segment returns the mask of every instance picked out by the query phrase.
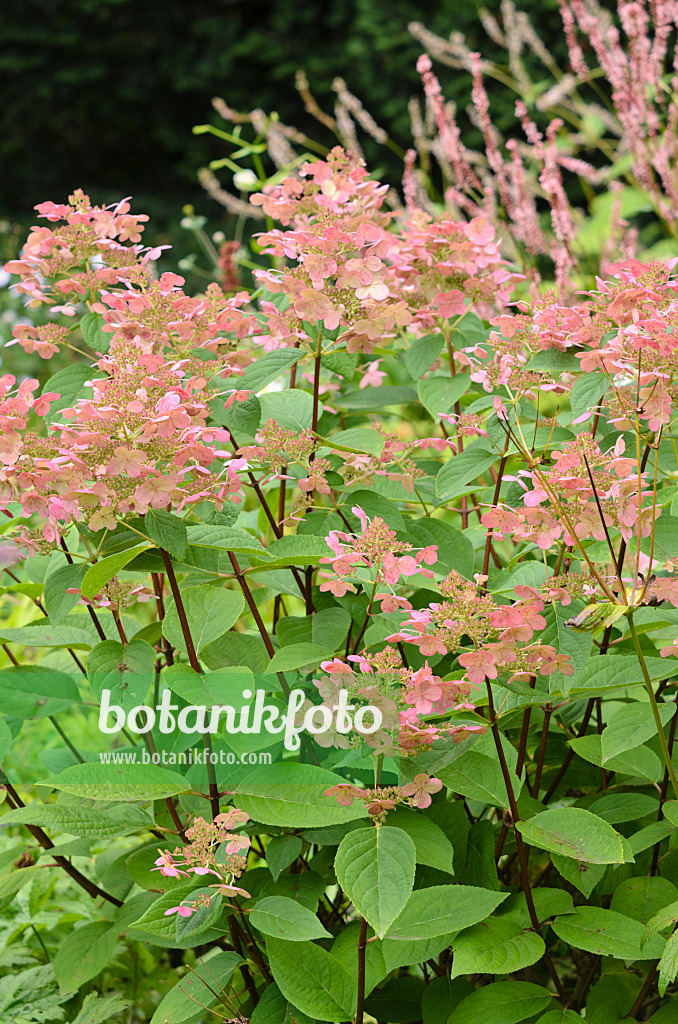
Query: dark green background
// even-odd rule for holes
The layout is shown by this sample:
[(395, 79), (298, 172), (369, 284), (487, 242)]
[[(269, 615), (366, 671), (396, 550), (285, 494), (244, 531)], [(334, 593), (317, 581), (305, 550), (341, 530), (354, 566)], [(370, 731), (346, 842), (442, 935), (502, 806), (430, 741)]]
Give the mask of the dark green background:
[[(410, 20), (419, 20), (441, 35), (461, 30), (486, 56), (501, 59), (502, 51), (487, 40), (474, 3), (459, 0), (275, 0), (8, 0), (0, 9), (0, 166), (0, 215), (30, 222), (32, 206), (43, 199), (63, 200), (77, 185), (84, 188), (97, 203), (132, 194), (136, 209), (151, 212), (158, 231), (178, 221), (183, 203), (192, 203), (216, 225), (224, 212), (201, 191), (195, 169), (228, 151), (217, 139), (191, 136), (192, 125), (210, 120), (219, 125), (209, 101), (218, 94), (236, 108), (273, 110), (322, 141), (331, 144), (331, 135), (306, 114), (293, 85), (296, 68), (305, 68), (317, 98), (331, 110), (331, 80), (339, 74), (403, 147), (409, 142), (408, 98), (421, 88), (414, 64), (422, 46), (406, 30)], [(521, 2), (564, 63), (565, 55), (556, 0), (525, 0)], [(436, 66), (447, 96), (464, 106), (471, 96), (468, 74)], [(499, 124), (511, 122), (514, 98), (505, 88), (493, 89), (493, 115)], [(397, 180), (401, 174), (397, 158), (368, 146), (367, 153), (387, 177)], [(498, 13), (499, 0), (489, 0), (487, 7)], [(224, 172), (224, 183), (230, 188), (230, 172)]]

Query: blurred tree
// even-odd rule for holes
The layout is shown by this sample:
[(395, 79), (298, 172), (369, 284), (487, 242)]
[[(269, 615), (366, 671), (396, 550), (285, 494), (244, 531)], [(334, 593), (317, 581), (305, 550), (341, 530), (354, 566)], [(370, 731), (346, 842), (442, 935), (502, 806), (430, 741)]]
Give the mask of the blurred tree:
[[(0, 84), (4, 101), (0, 110), (1, 212), (24, 219), (34, 203), (46, 198), (60, 199), (80, 185), (98, 201), (111, 201), (124, 191), (134, 194), (137, 208), (147, 209), (162, 226), (178, 218), (182, 203), (190, 202), (213, 216), (217, 210), (196, 182), (196, 168), (224, 151), (216, 140), (190, 135), (193, 124), (214, 117), (209, 100), (217, 93), (238, 109), (276, 109), (283, 120), (296, 124), (324, 142), (323, 129), (306, 114), (294, 87), (294, 71), (304, 67), (316, 97), (330, 110), (333, 102), (331, 82), (338, 74), (399, 143), (406, 146), (409, 136), (407, 100), (420, 89), (414, 61), (422, 48), (406, 29), (410, 20), (422, 20), (435, 32), (461, 31), (490, 58), (502, 59), (502, 51), (487, 40), (474, 3), (442, 0), (335, 0), (300, 3), (295, 0), (25, 0), (3, 4), (0, 13)], [(559, 55), (564, 55), (556, 0), (522, 0), (546, 38), (556, 38)], [(470, 84), (466, 74), (440, 68), (446, 95), (463, 105), (469, 100)], [(513, 98), (507, 93), (494, 112), (496, 124), (512, 116)], [(489, 0), (486, 6), (499, 15), (501, 0)], [(391, 171), (399, 173), (396, 157)]]

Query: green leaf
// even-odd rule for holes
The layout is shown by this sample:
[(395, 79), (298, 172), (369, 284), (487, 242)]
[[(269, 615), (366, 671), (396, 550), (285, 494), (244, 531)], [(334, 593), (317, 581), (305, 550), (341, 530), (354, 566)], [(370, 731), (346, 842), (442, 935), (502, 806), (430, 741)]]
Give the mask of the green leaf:
[(663, 997), (669, 984), (673, 982), (678, 974), (678, 932), (674, 932), (669, 938), (659, 961), (659, 968), (658, 989), (659, 995)]
[(187, 882), (172, 886), (170, 890), (154, 901), (145, 911), (142, 916), (128, 925), (126, 931), (142, 932), (146, 936), (155, 936), (173, 945), (177, 944), (177, 920), (176, 915), (166, 915), (166, 911), (177, 906), (184, 900), (189, 900), (192, 894), (199, 889), (194, 878)]
[(426, 939), (449, 933), (451, 929), (458, 931), (481, 921), (494, 911), (509, 895), (482, 889), (474, 886), (452, 885), (441, 885), (413, 891), (403, 911), (388, 931), (387, 938), (391, 940), (407, 941), (411, 939)]
[(351, 621), (349, 613), (345, 609), (338, 607), (329, 607), (316, 612), (312, 617), (312, 642), (320, 646), (324, 646), (335, 651), (344, 642)]
[(666, 878), (645, 875), (626, 879), (617, 886), (612, 898), (610, 909), (644, 924), (662, 909), (678, 900), (678, 889)]
[[(447, 788), (454, 792), (472, 799), (499, 806), (508, 807), (508, 797), (501, 769), (498, 760), (473, 749), (469, 749), (453, 762), (436, 773)], [(515, 794), (517, 797), (523, 783), (511, 772), (511, 776)]]
[(501, 974), (509, 974), (536, 963), (544, 954), (545, 944), (541, 936), (532, 931), (525, 931), (518, 925), (502, 918), (490, 917), (487, 920), (459, 933), (453, 941), (454, 956), (451, 977), (474, 973)]
[(570, 393), (570, 403), (573, 417), (577, 418), (589, 410), (593, 410), (598, 407), (603, 397), (611, 385), (609, 376), (599, 371), (592, 371), (578, 377), (574, 384)]
[(540, 643), (553, 644), (560, 654), (567, 654), (574, 671), (573, 676), (566, 676), (559, 672), (553, 674), (549, 679), (549, 688), (552, 693), (557, 690), (565, 696), (569, 694), (570, 688), (577, 683), (588, 662), (593, 644), (593, 637), (591, 633), (577, 631), (564, 624), (572, 617), (572, 608), (557, 604), (546, 613), (548, 626), (540, 635)]
[(436, 476), (435, 485), (435, 492), (438, 503), (443, 503), (472, 491), (478, 487), (477, 478), (484, 473), (496, 462), (497, 456), (483, 448), (471, 448), (451, 457), (442, 467)]
[(277, 985), (273, 983), (263, 989), (259, 1001), (253, 1010), (250, 1019), (250, 1024), (313, 1024), (312, 1020), (296, 1008), (283, 995)]
[(242, 958), (232, 952), (210, 952), (199, 959), (162, 999), (151, 1019), (150, 1024), (181, 1024), (185, 1021), (194, 1021), (201, 1007), (211, 1008), (216, 1004), (220, 990), (226, 989), (235, 970), (242, 962)]
[(333, 796), (324, 796), (325, 789), (345, 781), (339, 776), (317, 766), (290, 762), (282, 762), (269, 765), (262, 765), (252, 770), (246, 779), (237, 786), (235, 803), (256, 821), (281, 827), (308, 828), (336, 824), (365, 816), (364, 805), (358, 800), (350, 807), (341, 807)]
[[(604, 765), (613, 757), (641, 745), (656, 735), (656, 725), (650, 704), (642, 702), (630, 704), (619, 709), (610, 718), (602, 734), (602, 760)], [(673, 703), (660, 705), (659, 712), (663, 725), (668, 723), (675, 711), (675, 707)]]
[(71, 805), (35, 803), (7, 812), (2, 818), (2, 824), (33, 824), (52, 831), (61, 832), (85, 838), (112, 838), (127, 835), (140, 829), (146, 829), (153, 825), (152, 818), (141, 808), (131, 804), (112, 807), (104, 811)]
[(140, 554), (148, 549), (148, 544), (123, 550), (100, 560), (92, 565), (84, 575), (81, 586), (82, 596), (90, 600), (98, 594), (104, 585), (108, 582), (131, 561)]
[(461, 1001), (450, 1016), (448, 1024), (516, 1024), (544, 1010), (554, 996), (544, 988), (531, 983), (518, 981), (501, 981), (476, 990)]
[(575, 861), (569, 857), (552, 854), (551, 858), (553, 865), (563, 878), (578, 889), (587, 898), (591, 895), (592, 891), (605, 874), (607, 869), (606, 865), (593, 864)]
[(87, 995), (78, 1014), (71, 1024), (102, 1024), (121, 1014), (129, 1007), (130, 1003), (117, 994), (103, 997), (93, 992)]
[(42, 619), (39, 623), (22, 627), (1, 629), (0, 641), (34, 647), (71, 648), (82, 650), (89, 650), (91, 646), (90, 634), (87, 630), (72, 626), (52, 626), (46, 622), (42, 626)]
[(383, 385), (377, 388), (372, 387), (350, 392), (344, 395), (332, 396), (332, 405), (342, 409), (360, 411), (380, 411), (387, 407), (406, 404), (415, 401), (417, 396), (414, 389), (407, 387)]
[(549, 1011), (538, 1018), (537, 1024), (581, 1024), (582, 1018), (579, 1014), (572, 1010), (561, 1008), (561, 1009)]
[(285, 939), (294, 942), (331, 937), (314, 913), (293, 900), (283, 896), (270, 896), (258, 900), (249, 917), (250, 924), (266, 935)]
[(404, 831), (414, 843), (417, 863), (426, 865), (453, 874), (454, 849), (450, 841), (441, 828), (425, 814), (409, 808), (400, 806), (389, 812), (388, 824)]
[(318, 665), (321, 661), (331, 659), (333, 654), (333, 650), (314, 643), (296, 643), (282, 648), (276, 652), (270, 661), (264, 674), (271, 675), (280, 672), (293, 671), (307, 665)]
[(609, 824), (583, 808), (566, 807), (546, 810), (525, 821), (517, 822), (516, 827), (527, 842), (542, 849), (587, 863), (602, 864), (623, 863), (626, 859), (621, 837)]
[(417, 388), (419, 399), (433, 418), (441, 413), (446, 414), (452, 413), (461, 396), (470, 390), (471, 384), (469, 374), (457, 374), (454, 378), (439, 376), (433, 377), (420, 381)]
[(158, 547), (167, 551), (175, 560), (182, 561), (186, 553), (187, 542), (187, 528), (184, 522), (176, 515), (164, 510), (157, 510), (150, 508), (144, 516), (145, 530)]
[(327, 556), (329, 550), (328, 545), (323, 538), (307, 535), (296, 534), (283, 537), (271, 542), (265, 552), (265, 560), (262, 567), (268, 570), (291, 565), (307, 566), (309, 565), (316, 566), (320, 557)]
[(88, 346), (98, 353), (107, 353), (109, 350), (112, 334), (103, 330), (105, 320), (100, 316), (95, 313), (89, 312), (82, 316), (80, 323), (80, 327), (83, 338)]
[(71, 676), (43, 665), (21, 665), (0, 670), (0, 706), (4, 715), (17, 718), (44, 717), (58, 713), (80, 699), (79, 690)]
[[(67, 564), (49, 575), (45, 581), (43, 600), (50, 622), (54, 625), (58, 624), (79, 602), (81, 597), (79, 590), (87, 568), (83, 565)], [(77, 589), (77, 593), (66, 593), (69, 588)]]
[(143, 703), (154, 676), (155, 651), (147, 642), (134, 638), (126, 645), (114, 640), (102, 641), (93, 648), (87, 659), (87, 670), (88, 678), (93, 695), (100, 701), (103, 689), (110, 689), (110, 703), (121, 706), (126, 712)]
[(291, 865), (301, 853), (303, 843), (299, 837), (284, 834), (279, 836), (275, 836), (270, 839), (266, 848), (266, 862), (274, 881), (276, 881), (284, 869)]
[(283, 348), (274, 350), (259, 357), (246, 368), (242, 376), (237, 379), (237, 389), (251, 391), (257, 394), (292, 367), (304, 354), (303, 350)]
[(62, 940), (54, 961), (55, 974), (62, 992), (72, 992), (100, 973), (108, 962), (117, 942), (117, 932), (108, 921), (98, 921), (85, 924), (70, 933)]
[(443, 349), (444, 341), (442, 334), (431, 334), (414, 340), (405, 353), (404, 362), (407, 370), (414, 381), (419, 381), (437, 359)]
[(52, 422), (57, 414), (63, 409), (72, 407), (83, 390), (86, 381), (94, 380), (98, 372), (85, 363), (76, 363), (62, 369), (48, 379), (43, 389), (43, 394), (53, 392), (59, 394), (59, 398), (50, 403), (50, 408), (45, 418), (48, 423)]
[[(606, 657), (592, 657), (575, 684), (571, 685), (570, 691), (572, 695), (600, 695), (613, 689), (624, 688), (633, 685), (644, 685), (642, 675), (637, 658), (633, 655), (624, 655), (612, 656), (608, 654)], [(666, 659), (646, 657), (645, 661), (651, 679), (666, 678), (670, 671)]]
[(581, 906), (576, 908), (574, 914), (556, 918), (552, 925), (553, 931), (564, 941), (576, 947), (599, 955), (610, 956), (623, 960), (657, 959), (661, 956), (665, 943), (661, 936), (652, 936), (641, 950), (641, 944), (644, 934), (643, 926), (635, 920), (613, 911), (590, 906)]
[[(298, 433), (311, 427), (313, 411), (313, 398), (310, 393), (297, 389), (290, 389), (282, 391), (260, 394), (259, 399), (261, 410), (260, 426), (264, 426), (269, 419), (273, 419), (278, 427)], [(319, 415), (322, 415), (322, 404), (319, 408)]]
[(302, 946), (298, 943), (271, 938), (267, 939), (267, 951), (274, 980), (283, 994), (293, 1005), (313, 1019), (341, 1024), (352, 1018), (356, 1010), (357, 986), (352, 976), (340, 962), (327, 951), (311, 942), (307, 942)]
[[(658, 808), (658, 798), (645, 794), (628, 792), (616, 794), (606, 794), (589, 805), (588, 810), (612, 825), (638, 819), (650, 814), (656, 815)], [(664, 804), (664, 816), (668, 817), (666, 808), (668, 804)]]
[[(181, 594), (193, 643), (198, 654), (205, 647), (232, 627), (243, 612), (244, 600), (241, 593), (210, 585), (201, 585), (181, 590)], [(173, 601), (168, 604), (163, 622), (163, 635), (176, 648), (186, 652), (186, 644), (176, 607)]]
[(120, 800), (155, 800), (189, 791), (191, 787), (182, 776), (158, 765), (86, 763), (70, 766), (58, 774), (35, 784), (45, 786), (87, 799), (113, 801)]
[(472, 544), (465, 532), (457, 529), (448, 523), (427, 516), (407, 523), (407, 540), (415, 546), (426, 547), (434, 544), (438, 546), (437, 561), (431, 568), (436, 572), (446, 575), (453, 569), (469, 580), (473, 577), (475, 552)]
[(341, 451), (349, 451), (379, 455), (383, 449), (385, 441), (383, 436), (377, 431), (370, 428), (356, 427), (341, 431), (329, 438), (322, 438), (322, 446)]
[(362, 915), (381, 939), (406, 905), (413, 887), (415, 867), (415, 847), (413, 841), (402, 829), (389, 826), (379, 826), (353, 830), (342, 841), (335, 857), (335, 869), (339, 883)]
[(187, 527), (187, 538), (189, 547), (201, 547), (247, 554), (264, 555), (266, 550), (259, 540), (246, 531), (234, 527), (205, 525), (196, 525)]

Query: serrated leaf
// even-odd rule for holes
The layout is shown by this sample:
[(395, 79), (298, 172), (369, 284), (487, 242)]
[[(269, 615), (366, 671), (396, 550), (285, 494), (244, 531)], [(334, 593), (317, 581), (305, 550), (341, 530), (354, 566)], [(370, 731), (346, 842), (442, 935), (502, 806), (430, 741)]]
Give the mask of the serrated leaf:
[[(49, 575), (46, 579), (43, 594), (43, 601), (51, 623), (56, 625), (77, 605), (81, 598), (79, 591), (87, 566), (74, 564), (67, 564)], [(75, 589), (77, 593), (67, 593), (67, 589)]]
[[(259, 396), (259, 402), (261, 409), (261, 415), (260, 426), (264, 426), (269, 419), (273, 419), (278, 427), (298, 433), (311, 427), (313, 414), (313, 398), (310, 393), (299, 389), (289, 389), (283, 391), (264, 393)], [(318, 413), (322, 416), (322, 404)]]
[(655, 877), (646, 875), (626, 879), (618, 885), (612, 897), (610, 909), (644, 924), (658, 912), (678, 899), (678, 889), (667, 879), (659, 876)]
[(316, 665), (325, 660), (332, 659), (333, 650), (314, 643), (294, 643), (277, 651), (271, 659), (265, 671), (264, 675), (273, 675), (279, 672), (293, 671), (308, 665)]
[(449, 1024), (515, 1024), (535, 1015), (546, 1008), (553, 997), (551, 993), (541, 986), (526, 982), (516, 981), (501, 981), (478, 989), (463, 999), (453, 1011), (449, 1018)]
[[(602, 761), (604, 765), (613, 757), (641, 745), (656, 735), (656, 726), (650, 703), (632, 703), (616, 711), (610, 718), (602, 734)], [(671, 704), (659, 705), (659, 713), (663, 725), (667, 725), (675, 711), (675, 706)]]
[(483, 448), (471, 448), (451, 457), (442, 467), (436, 476), (435, 485), (436, 500), (442, 503), (463, 495), (479, 487), (477, 478), (484, 473), (496, 462), (497, 456)]
[(175, 560), (182, 561), (186, 553), (187, 541), (187, 528), (184, 522), (176, 515), (164, 510), (157, 510), (150, 508), (144, 516), (145, 529), (149, 536), (160, 548), (166, 550)]
[(432, 334), (413, 340), (404, 356), (404, 362), (407, 370), (414, 381), (420, 381), (423, 374), (427, 372), (438, 358), (443, 348), (444, 340), (442, 334)]
[(451, 977), (474, 973), (493, 974), (510, 974), (536, 963), (544, 954), (545, 944), (541, 936), (532, 931), (525, 931), (520, 926), (502, 918), (490, 917), (487, 920), (459, 933), (453, 941), (453, 950), (454, 956)]
[(61, 990), (65, 993), (74, 991), (101, 972), (109, 960), (117, 941), (117, 932), (108, 921), (96, 921), (85, 924), (68, 934), (60, 945), (54, 961), (54, 970)]
[(266, 848), (266, 862), (274, 881), (276, 881), (284, 869), (291, 865), (301, 853), (302, 847), (302, 840), (297, 836), (287, 835), (273, 836), (269, 841)]
[(72, 765), (56, 775), (35, 784), (50, 787), (73, 795), (95, 800), (115, 801), (120, 800), (155, 800), (189, 791), (191, 787), (182, 776), (158, 765), (129, 764), (131, 765), (97, 763)]
[(188, 544), (192, 547), (202, 547), (230, 551), (234, 553), (243, 553), (264, 556), (266, 550), (259, 540), (246, 531), (234, 527), (215, 525), (196, 525), (187, 527), (187, 536)]
[[(244, 599), (241, 593), (210, 585), (202, 585), (182, 589), (181, 594), (193, 643), (198, 654), (205, 647), (232, 627), (244, 610)], [(186, 643), (175, 604), (172, 602), (168, 604), (163, 622), (163, 635), (175, 647), (186, 652)]]
[(407, 387), (383, 385), (377, 388), (372, 387), (350, 392), (344, 395), (332, 395), (332, 405), (342, 409), (360, 411), (369, 411), (373, 410), (380, 411), (387, 407), (406, 404), (416, 400), (417, 396), (414, 389)]
[(258, 393), (289, 370), (305, 354), (302, 350), (296, 349), (283, 348), (271, 351), (261, 356), (249, 365), (237, 382), (238, 389), (251, 391)]
[(457, 374), (454, 378), (438, 376), (420, 380), (417, 389), (419, 399), (431, 416), (452, 413), (456, 404), (462, 395), (468, 391), (471, 386), (470, 377), (466, 374)]
[(570, 404), (573, 415), (576, 419), (587, 411), (596, 409), (611, 384), (609, 376), (599, 371), (591, 371), (578, 377), (574, 384), (570, 393)]
[(487, 890), (474, 886), (452, 885), (441, 885), (413, 891), (403, 911), (387, 932), (388, 940), (408, 941), (412, 939), (427, 939), (449, 933), (451, 929), (458, 931), (481, 921), (494, 911), (509, 895)]
[[(451, 791), (473, 799), (499, 806), (508, 807), (508, 797), (501, 769), (498, 760), (473, 749), (469, 749), (449, 765), (440, 769), (436, 774)], [(517, 796), (523, 783), (511, 772), (515, 795)]]
[(624, 960), (656, 959), (661, 957), (665, 942), (660, 936), (652, 936), (641, 950), (641, 941), (644, 936), (644, 927), (635, 920), (613, 911), (591, 906), (581, 906), (576, 908), (574, 914), (556, 918), (552, 925), (553, 931), (562, 939), (577, 948), (600, 955), (611, 956)]
[(659, 995), (663, 997), (669, 984), (673, 982), (678, 974), (678, 932), (674, 932), (667, 942), (658, 964), (659, 969), (658, 988)]
[(87, 672), (91, 690), (96, 699), (100, 701), (103, 689), (111, 690), (109, 703), (121, 706), (126, 712), (143, 703), (154, 676), (155, 651), (147, 642), (134, 638), (126, 646), (117, 641), (109, 640), (103, 641), (94, 647), (87, 658)]
[(110, 808), (104, 811), (98, 811), (91, 808), (56, 804), (44, 804), (37, 802), (10, 811), (2, 817), (2, 824), (29, 824), (36, 825), (51, 831), (61, 832), (85, 838), (111, 838), (127, 835), (138, 830), (150, 827), (153, 823), (151, 817), (141, 808), (134, 805), (124, 805)]
[(267, 941), (267, 950), (274, 979), (284, 996), (304, 1013), (316, 1020), (340, 1023), (351, 1019), (355, 1013), (357, 997), (357, 985), (354, 978), (332, 954), (311, 942), (300, 944), (270, 937)]
[(18, 718), (45, 717), (66, 709), (73, 703), (80, 700), (79, 690), (71, 676), (43, 665), (21, 665), (0, 670), (0, 706), (5, 715)]
[(249, 916), (250, 924), (266, 935), (276, 937), (295, 942), (330, 937), (330, 933), (324, 928), (318, 918), (310, 910), (291, 899), (283, 896), (269, 896), (258, 900)]
[(102, 997), (93, 992), (87, 995), (78, 1014), (71, 1024), (104, 1024), (113, 1017), (120, 1014), (129, 1007), (130, 1002), (118, 994)]
[(286, 762), (257, 766), (237, 787), (235, 801), (240, 808), (248, 812), (253, 820), (282, 827), (307, 828), (330, 825), (349, 821), (365, 816), (363, 803), (356, 801), (351, 807), (341, 807), (333, 797), (324, 795), (326, 789), (344, 781), (340, 776), (314, 765)]
[(352, 830), (342, 841), (335, 857), (335, 869), (339, 883), (361, 914), (381, 939), (403, 909), (412, 891), (415, 868), (415, 847), (413, 841), (402, 829), (388, 826)]
[(56, 416), (62, 409), (72, 407), (83, 389), (86, 381), (95, 379), (98, 371), (83, 363), (76, 363), (62, 369), (48, 379), (43, 389), (43, 394), (53, 392), (59, 394), (59, 398), (50, 403), (50, 409), (44, 419), (50, 424)]
[(148, 549), (148, 545), (139, 545), (116, 553), (100, 560), (92, 565), (84, 575), (81, 586), (82, 596), (90, 600), (96, 596), (104, 585), (108, 582), (131, 561), (140, 554)]
[(87, 630), (72, 626), (53, 626), (46, 622), (42, 626), (42, 619), (38, 624), (14, 628), (8, 628), (0, 629), (1, 634), (0, 641), (34, 647), (73, 648), (80, 650), (89, 650), (91, 646), (90, 634)]
[(389, 826), (394, 826), (406, 832), (415, 845), (416, 862), (454, 875), (454, 850), (452, 844), (441, 828), (427, 815), (405, 807), (399, 806), (389, 813), (388, 820)]
[(623, 863), (626, 859), (621, 837), (609, 824), (583, 808), (566, 807), (546, 810), (525, 821), (516, 822), (516, 826), (527, 843), (556, 854), (572, 858), (581, 862), (600, 864)]
[(407, 523), (407, 540), (415, 546), (427, 547), (434, 544), (438, 546), (437, 560), (431, 568), (436, 572), (446, 575), (453, 569), (469, 580), (473, 578), (475, 552), (472, 544), (464, 532), (445, 522), (427, 516)]

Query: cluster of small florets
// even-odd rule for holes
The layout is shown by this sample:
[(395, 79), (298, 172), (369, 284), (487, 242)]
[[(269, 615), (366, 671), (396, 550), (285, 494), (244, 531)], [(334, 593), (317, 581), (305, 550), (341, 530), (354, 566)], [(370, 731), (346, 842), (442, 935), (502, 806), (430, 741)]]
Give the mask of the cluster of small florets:
[[(509, 535), (532, 541), (545, 551), (562, 537), (566, 545), (573, 545), (579, 540), (590, 537), (600, 541), (605, 540), (607, 528), (616, 527), (627, 542), (640, 529), (642, 536), (649, 536), (654, 521), (662, 512), (651, 505), (642, 508), (642, 500), (652, 497), (652, 490), (638, 492), (639, 477), (636, 459), (624, 455), (625, 441), (620, 436), (612, 451), (603, 454), (589, 433), (582, 432), (560, 451), (552, 452), (553, 464), (548, 468), (520, 472), (515, 480), (525, 489), (523, 500), (525, 510), (495, 507), (481, 517), (483, 525), (493, 528), (498, 535)], [(526, 480), (533, 486), (528, 489)]]
[(410, 603), (403, 597), (397, 595), (394, 588), (401, 580), (420, 573), (433, 579), (434, 573), (423, 567), (437, 562), (437, 545), (431, 545), (416, 552), (409, 543), (399, 541), (394, 531), (390, 529), (380, 517), (375, 517), (371, 522), (362, 509), (357, 506), (351, 510), (361, 521), (361, 535), (346, 533), (342, 531), (331, 531), (325, 540), (334, 554), (320, 559), (320, 564), (330, 564), (333, 574), (321, 573), (327, 578), (320, 586), (320, 591), (329, 591), (337, 597), (356, 590), (354, 582), (373, 586), (373, 595), (370, 603), (379, 601), (382, 611), (394, 611), (400, 608), (411, 608)]
[(306, 466), (316, 447), (316, 442), (310, 429), (298, 432), (283, 428), (274, 419), (269, 418), (255, 436), (255, 444), (240, 448), (238, 454), (257, 461), (277, 473), (290, 464), (297, 463)]
[(328, 788), (323, 795), (335, 797), (340, 806), (349, 807), (357, 799), (365, 803), (367, 812), (375, 822), (384, 822), (388, 812), (403, 803), (416, 808), (423, 809), (431, 805), (433, 795), (441, 790), (443, 785), (442, 781), (423, 772), (414, 777), (413, 781), (402, 787), (395, 786), (364, 789), (348, 784), (341, 784)]
[[(249, 820), (249, 814), (236, 808), (231, 808), (226, 812), (217, 815), (212, 823), (199, 816), (185, 834), (188, 844), (177, 848), (171, 853), (167, 850), (160, 850), (153, 869), (166, 877), (178, 878), (194, 874), (199, 876), (214, 875), (219, 882), (209, 886), (225, 896), (242, 895), (249, 898), (249, 893), (232, 884), (234, 879), (240, 876), (246, 867), (246, 852), (252, 843), (249, 837), (235, 834), (231, 830)], [(210, 905), (212, 896), (202, 894), (193, 900), (186, 900), (165, 912), (165, 917), (175, 913), (182, 917), (188, 917), (199, 909)]]

